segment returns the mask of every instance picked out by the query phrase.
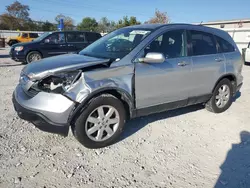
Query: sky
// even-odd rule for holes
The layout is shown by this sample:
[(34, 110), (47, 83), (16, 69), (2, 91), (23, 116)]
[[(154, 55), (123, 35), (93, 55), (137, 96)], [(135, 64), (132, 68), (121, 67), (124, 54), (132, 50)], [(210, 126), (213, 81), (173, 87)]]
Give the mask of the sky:
[[(55, 22), (54, 20), (55, 16), (61, 13), (74, 19), (75, 24), (81, 22), (82, 18), (87, 16), (96, 18), (97, 22), (102, 17), (106, 17), (110, 20), (116, 21), (120, 19), (124, 16), (136, 16), (139, 21), (143, 22), (148, 20), (153, 16), (156, 9), (157, 9), (168, 14), (172, 22), (179, 23), (192, 23), (222, 20), (239, 19), (250, 18), (250, 0), (184, 0), (18, 0), (23, 4), (29, 5), (30, 9), (30, 18), (37, 21), (47, 21)], [(0, 14), (5, 13), (5, 7), (15, 1), (13, 0), (0, 0)]]

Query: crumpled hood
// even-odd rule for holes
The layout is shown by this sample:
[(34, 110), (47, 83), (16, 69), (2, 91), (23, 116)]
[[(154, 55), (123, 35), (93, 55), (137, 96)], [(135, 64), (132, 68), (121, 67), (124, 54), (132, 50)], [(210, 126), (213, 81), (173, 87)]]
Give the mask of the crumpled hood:
[(54, 73), (66, 71), (71, 70), (75, 70), (81, 68), (89, 67), (92, 66), (109, 62), (109, 59), (104, 59), (86, 56), (82, 55), (74, 54), (67, 54), (65, 55), (61, 55), (43, 59), (35, 62), (33, 62), (25, 66), (22, 71), (22, 74), (28, 75), (32, 75), (32, 79), (36, 79), (37, 80), (42, 78), (46, 76), (53, 75)]

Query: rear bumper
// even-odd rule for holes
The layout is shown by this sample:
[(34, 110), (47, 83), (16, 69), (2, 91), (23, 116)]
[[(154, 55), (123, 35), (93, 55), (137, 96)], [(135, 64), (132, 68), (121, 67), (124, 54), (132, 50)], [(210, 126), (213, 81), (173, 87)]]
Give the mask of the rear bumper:
[(238, 85), (236, 89), (236, 93), (242, 88), (243, 84), (244, 83), (242, 83)]
[[(43, 131), (53, 133), (59, 134), (64, 136), (68, 136), (69, 126), (67, 121), (70, 114), (74, 107), (74, 103), (65, 97), (63, 100), (59, 98), (61, 105), (59, 103), (55, 108), (55, 102), (51, 102), (51, 99), (44, 100), (43, 96), (38, 94), (34, 97), (30, 98), (25, 94), (20, 85), (19, 84), (14, 92), (12, 99), (14, 107), (19, 117), (24, 120), (28, 121), (34, 124), (38, 128)], [(53, 101), (60, 102), (54, 98)], [(41, 102), (47, 105), (40, 105)]]

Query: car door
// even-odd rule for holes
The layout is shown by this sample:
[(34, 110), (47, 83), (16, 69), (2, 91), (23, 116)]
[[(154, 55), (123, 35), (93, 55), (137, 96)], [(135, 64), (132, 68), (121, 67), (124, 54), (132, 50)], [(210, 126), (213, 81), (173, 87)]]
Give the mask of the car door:
[(203, 31), (191, 30), (188, 33), (188, 41), (190, 44), (190, 55), (192, 56), (192, 60), (193, 64), (191, 77), (190, 82), (192, 82), (192, 89), (189, 97), (197, 97), (201, 96), (201, 97), (206, 95), (211, 94), (213, 88), (215, 84), (221, 75), (221, 72), (225, 71), (224, 62), (225, 64), (225, 58), (223, 54), (218, 53), (216, 41), (214, 35)]
[(65, 36), (64, 32), (55, 32), (46, 37), (40, 44), (40, 48), (42, 52), (44, 57), (48, 57), (58, 55), (67, 54), (68, 52), (67, 45), (65, 40)]
[(83, 32), (68, 32), (66, 33), (67, 37), (66, 36), (67, 40), (67, 45), (68, 53), (77, 53), (86, 47), (88, 44), (86, 40), (85, 33)]
[(29, 42), (29, 33), (23, 33), (21, 37), (22, 37), (22, 42)]
[(187, 52), (186, 47), (186, 34), (185, 30), (172, 30), (174, 31), (169, 31), (159, 36), (154, 40), (145, 48), (143, 52), (144, 56), (148, 53), (153, 52), (162, 53), (166, 58), (165, 62), (161, 63), (136, 63), (135, 68), (135, 87), (136, 107), (139, 109), (166, 103), (179, 102), (179, 105), (182, 106), (186, 105), (190, 90), (191, 86), (191, 82), (189, 81), (191, 70), (192, 65), (191, 58), (186, 56)]

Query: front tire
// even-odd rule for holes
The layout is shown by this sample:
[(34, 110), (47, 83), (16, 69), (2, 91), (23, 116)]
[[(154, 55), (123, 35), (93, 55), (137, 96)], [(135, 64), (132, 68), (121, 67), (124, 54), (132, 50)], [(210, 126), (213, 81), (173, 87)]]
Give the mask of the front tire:
[(206, 104), (206, 106), (205, 106), (208, 111), (215, 113), (221, 113), (225, 111), (231, 106), (233, 97), (233, 86), (231, 81), (227, 79), (224, 79), (220, 81), (215, 88), (213, 94), (211, 98)]
[(32, 61), (37, 61), (41, 59), (42, 59), (42, 55), (38, 52), (36, 51), (32, 51), (28, 53), (26, 57), (26, 62), (29, 63), (34, 62)]
[(121, 133), (124, 127), (126, 116), (125, 110), (123, 104), (120, 100), (113, 96), (108, 94), (104, 94), (95, 98), (90, 102), (77, 119), (72, 128), (73, 133), (77, 140), (83, 145), (88, 148), (101, 148), (113, 144), (117, 140)]

